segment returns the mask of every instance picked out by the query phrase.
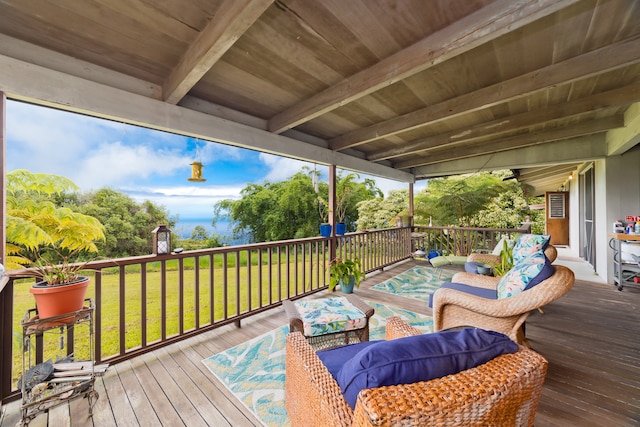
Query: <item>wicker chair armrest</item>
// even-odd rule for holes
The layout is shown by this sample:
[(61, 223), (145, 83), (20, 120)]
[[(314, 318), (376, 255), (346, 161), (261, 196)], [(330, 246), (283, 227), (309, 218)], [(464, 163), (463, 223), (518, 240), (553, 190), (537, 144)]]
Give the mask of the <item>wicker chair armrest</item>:
[(496, 264), (500, 263), (500, 257), (492, 254), (477, 253), (473, 253), (468, 255), (467, 262), (479, 262), (484, 263), (489, 265)]
[(286, 342), (285, 404), (293, 426), (323, 427), (328, 425), (335, 426), (350, 426), (353, 416), (353, 411), (346, 402), (337, 383), (302, 334), (298, 332), (287, 334)]
[[(444, 305), (453, 304), (478, 313), (495, 317), (509, 317), (528, 312), (556, 300), (570, 290), (575, 281), (575, 275), (571, 270), (565, 267), (555, 265), (553, 275), (536, 286), (517, 295), (506, 298), (494, 300), (479, 297), (452, 289), (442, 288), (436, 290), (433, 300), (433, 310), (436, 317), (442, 312)], [(483, 277), (478, 277), (477, 282), (467, 284), (476, 286)]]
[(546, 256), (552, 264), (556, 259), (558, 254), (558, 253), (556, 248), (552, 245), (548, 245), (544, 252)]
[(292, 301), (288, 300), (283, 300), (282, 305), (285, 311), (287, 317), (289, 321), (290, 332), (303, 332), (304, 328), (303, 321), (295, 305)]
[(373, 308), (365, 302), (356, 296), (352, 294), (347, 294), (346, 297), (348, 301), (352, 304), (358, 309), (364, 313), (367, 318), (371, 318), (375, 312)]
[(521, 347), (517, 353), (502, 355), (480, 366), (452, 375), (430, 381), (364, 390), (359, 394), (354, 413), (353, 427), (392, 425), (422, 426), (427, 425), (465, 426), (472, 425), (507, 425), (532, 426), (540, 397), (548, 363), (543, 357), (531, 350)]
[(501, 278), (478, 274), (474, 274), (465, 272), (458, 272), (452, 277), (451, 282), (463, 284), (489, 289), (496, 289), (497, 284)]
[(386, 319), (386, 340), (390, 340), (400, 338), (422, 334), (423, 332), (407, 323), (399, 317), (393, 316)]

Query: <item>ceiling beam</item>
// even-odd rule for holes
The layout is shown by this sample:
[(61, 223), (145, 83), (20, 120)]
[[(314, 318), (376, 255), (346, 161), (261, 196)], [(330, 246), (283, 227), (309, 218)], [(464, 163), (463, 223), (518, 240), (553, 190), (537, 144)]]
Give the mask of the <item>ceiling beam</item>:
[(278, 133), (313, 119), (319, 116), (450, 59), (469, 51), (478, 46), (484, 44), (577, 2), (577, 0), (539, 0), (534, 2), (527, 0), (497, 0), (489, 5), (443, 29), (432, 34), (407, 48), (381, 60), (373, 66), (343, 80), (337, 84), (286, 109), (269, 120), (269, 130)]
[(265, 11), (275, 0), (225, 0), (211, 20), (199, 34), (195, 40), (188, 48), (163, 84), (163, 98), (167, 103), (177, 104), (202, 77)]
[(426, 158), (412, 159), (394, 163), (394, 168), (405, 169), (456, 159), (466, 158), (484, 154), (510, 150), (535, 145), (546, 144), (550, 142), (592, 134), (599, 133), (624, 126), (624, 115), (617, 115), (558, 128), (551, 130), (546, 130), (513, 136), (499, 140), (476, 143), (440, 148), (432, 151)]
[(528, 169), (518, 169), (520, 172), (518, 179), (526, 181), (537, 180), (543, 180), (549, 178), (554, 178), (559, 174), (566, 174), (570, 171), (575, 170), (575, 162), (570, 164), (556, 165), (547, 167), (543, 167)]
[(201, 139), (327, 165), (334, 164), (342, 168), (404, 182), (415, 182), (412, 174), (342, 153), (337, 152), (308, 143), (182, 107), (128, 92), (0, 55), (0, 92), (5, 92), (10, 98), (107, 119)]
[(622, 154), (640, 143), (640, 103), (634, 103), (625, 113), (625, 128), (613, 130), (607, 134), (607, 141), (609, 155), (618, 155)]
[(331, 149), (340, 150), (399, 133), (435, 123), (510, 101), (525, 97), (537, 91), (587, 78), (599, 74), (640, 62), (640, 36), (636, 36), (525, 74), (424, 108), (416, 111), (338, 136), (329, 141)]
[(367, 156), (367, 160), (378, 161), (422, 152), (440, 147), (470, 142), (485, 137), (496, 137), (502, 134), (521, 130), (529, 127), (565, 119), (586, 113), (632, 103), (640, 100), (640, 82), (628, 86), (554, 105), (549, 105), (533, 111), (499, 118), (495, 120), (452, 130), (448, 132), (409, 142), (404, 145), (378, 151)]
[(418, 180), (427, 178), (505, 169), (517, 169), (533, 167), (590, 161), (605, 158), (607, 154), (604, 133), (592, 135), (544, 144), (468, 158), (448, 161), (416, 168), (413, 172)]

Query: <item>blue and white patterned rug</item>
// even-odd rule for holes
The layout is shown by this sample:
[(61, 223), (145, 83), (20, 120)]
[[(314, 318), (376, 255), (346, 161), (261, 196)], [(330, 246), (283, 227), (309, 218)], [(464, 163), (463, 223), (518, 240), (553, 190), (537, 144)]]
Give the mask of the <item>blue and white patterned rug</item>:
[[(203, 360), (206, 367), (266, 426), (291, 426), (285, 407), (284, 396), (285, 364), (285, 337), (289, 330), (288, 326), (283, 326), (225, 351)], [(386, 318), (396, 315), (401, 317), (414, 326), (426, 332), (431, 332), (433, 323), (430, 317), (393, 307), (374, 303), (369, 303), (375, 310), (375, 314), (370, 320), (370, 339), (384, 339)]]
[(430, 294), (440, 287), (443, 282), (450, 280), (455, 272), (443, 269), (439, 270), (430, 267), (416, 266), (392, 278), (371, 287), (370, 289), (410, 298), (417, 299), (428, 302)]

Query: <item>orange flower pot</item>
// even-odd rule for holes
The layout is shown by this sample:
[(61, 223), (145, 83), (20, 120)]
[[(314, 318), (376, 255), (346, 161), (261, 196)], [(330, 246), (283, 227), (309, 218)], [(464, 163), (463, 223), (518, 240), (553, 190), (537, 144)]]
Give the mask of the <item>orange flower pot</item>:
[(38, 314), (41, 319), (77, 311), (83, 308), (86, 291), (91, 279), (82, 275), (78, 280), (68, 284), (56, 286), (47, 286), (42, 282), (37, 283), (30, 288), (30, 291), (35, 297)]

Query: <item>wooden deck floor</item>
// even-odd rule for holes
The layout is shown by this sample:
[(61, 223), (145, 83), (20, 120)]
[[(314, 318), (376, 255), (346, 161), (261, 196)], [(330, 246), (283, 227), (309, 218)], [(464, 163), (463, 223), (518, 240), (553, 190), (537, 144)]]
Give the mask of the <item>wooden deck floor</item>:
[[(544, 308), (544, 314), (534, 313), (527, 322), (527, 335), (533, 348), (549, 360), (549, 370), (536, 419), (536, 426), (640, 426), (640, 289), (628, 288), (619, 293), (613, 286), (580, 281), (564, 298)], [(204, 358), (287, 323), (282, 309), (275, 309), (243, 322), (241, 330), (230, 325), (123, 363), (110, 367), (106, 375), (96, 381), (100, 397), (95, 405), (93, 419), (88, 417), (86, 399), (75, 399), (71, 404), (58, 407), (32, 421), (31, 426), (137, 426), (141, 425), (188, 426), (257, 426), (261, 425), (209, 372), (201, 362)], [(363, 298), (402, 307), (414, 311), (430, 314), (424, 303), (369, 290), (370, 286), (413, 266), (414, 262), (407, 262), (383, 272), (371, 275), (356, 292)], [(14, 426), (20, 423), (19, 402), (14, 402), (2, 408), (0, 419), (1, 426)]]

